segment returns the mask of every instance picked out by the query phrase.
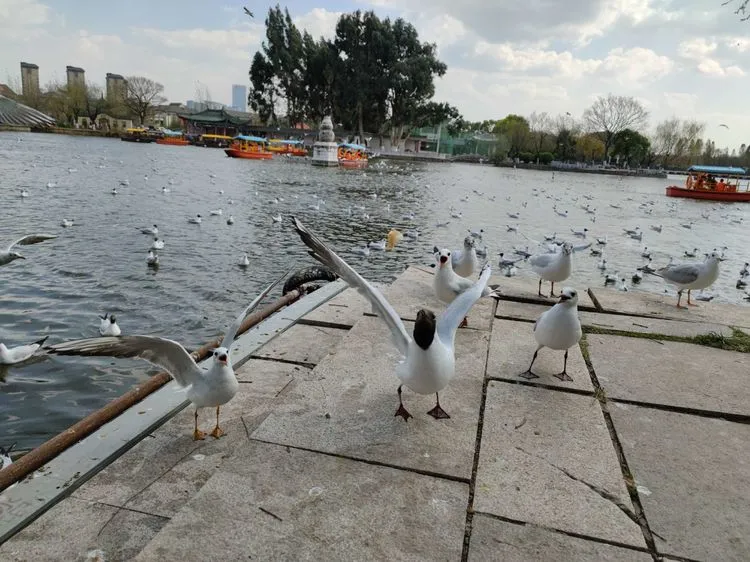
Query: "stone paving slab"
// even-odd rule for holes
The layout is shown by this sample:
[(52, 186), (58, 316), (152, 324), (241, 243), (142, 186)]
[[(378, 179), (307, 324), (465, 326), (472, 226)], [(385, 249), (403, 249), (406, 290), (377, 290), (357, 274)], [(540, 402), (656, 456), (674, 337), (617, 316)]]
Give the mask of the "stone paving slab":
[(463, 541), (468, 485), (413, 473), (300, 450), (253, 442), (213, 476), (196, 496), (156, 537), (135, 559), (139, 562), (173, 560), (292, 560), (298, 561), (337, 560), (460, 560)]
[(644, 552), (578, 538), (530, 524), (519, 525), (476, 514), (473, 519), (469, 558), (470, 562), (482, 562), (492, 560), (501, 560), (505, 562), (599, 562), (604, 560), (614, 562), (652, 562), (652, 556)]
[[(411, 266), (401, 275), (384, 291), (384, 295), (402, 319), (414, 321), (419, 309), (424, 308), (431, 310), (438, 315), (448, 307), (435, 297), (432, 285), (434, 274), (431, 270), (419, 267)], [(468, 316), (468, 328), (489, 330), (491, 325), (494, 306), (494, 299), (487, 297), (479, 300), (472, 308)]]
[[(709, 302), (700, 302), (699, 306), (686, 309), (677, 309), (675, 305), (677, 299), (673, 292), (666, 294), (659, 294), (642, 291), (637, 293), (623, 292), (607, 288), (593, 288), (592, 290), (602, 306), (606, 310), (613, 310), (631, 314), (637, 314), (697, 322), (705, 322), (722, 324), (739, 327), (750, 328), (750, 309), (745, 305), (732, 305)], [(686, 293), (683, 297), (683, 305), (686, 301)]]
[[(73, 498), (69, 498), (50, 509), (33, 523), (0, 546), (0, 559), (6, 562), (23, 562), (103, 560), (131, 560), (158, 533), (168, 520), (164, 518)], [(100, 551), (100, 558), (96, 557), (96, 551)]]
[[(492, 331), (486, 376), (516, 382), (527, 382), (519, 375), (527, 370), (531, 362), (537, 344), (533, 336), (533, 323), (495, 319)], [(567, 373), (574, 380), (563, 382), (552, 375), (563, 370), (564, 352), (546, 349), (540, 350), (532, 371), (540, 377), (529, 382), (554, 386), (566, 389), (570, 388), (593, 392), (594, 388), (579, 346), (575, 346), (569, 350)]]
[(638, 317), (623, 315), (595, 313), (580, 311), (579, 317), (583, 325), (618, 331), (657, 334), (681, 337), (695, 337), (713, 332), (728, 336), (732, 336), (732, 331), (729, 326), (713, 323), (672, 320)]
[(605, 499), (593, 486), (633, 510), (612, 442), (598, 402), (587, 396), (491, 381), (488, 385), (474, 503), (475, 511), (643, 548), (646, 546), (641, 530), (611, 499)]
[(639, 496), (651, 528), (666, 540), (655, 538), (659, 552), (695, 559), (738, 562), (750, 560), (750, 463), (747, 458), (750, 447), (750, 425), (616, 403), (610, 410), (629, 465), (639, 488)]
[[(396, 391), (399, 381), (395, 374), (395, 368), (400, 356), (390, 340), (390, 334), (382, 321), (374, 317), (365, 317), (346, 335), (336, 354), (330, 355), (311, 372), (296, 381), (294, 387), (287, 390), (285, 398), (251, 436), (256, 439), (370, 460), (469, 479), (471, 474), (489, 333), (478, 330), (459, 329), (456, 339), (456, 377), (440, 395), (441, 405), (452, 419), (436, 420), (425, 413), (435, 405), (434, 396), (421, 396), (404, 387), (403, 399), (405, 406), (414, 417), (407, 422), (394, 416), (398, 403)], [(407, 322), (407, 331), (414, 328)]]
[(298, 362), (315, 365), (335, 347), (347, 330), (326, 327), (303, 325), (294, 325), (283, 334), (262, 347), (254, 356), (258, 357)]
[[(371, 311), (371, 305), (354, 289), (348, 288), (342, 293), (316, 309), (304, 317), (305, 320), (332, 323), (350, 327), (354, 325), (364, 313)], [(385, 287), (375, 284), (376, 286), (380, 286), (381, 290), (385, 290)]]
[[(512, 299), (519, 299), (530, 300), (540, 304), (554, 304), (560, 299), (556, 298), (544, 297), (538, 297), (538, 278), (531, 271), (527, 275), (510, 277), (511, 278), (500, 275), (493, 275), (490, 280), (490, 285), (498, 285), (498, 292), (502, 295)], [(562, 283), (555, 283), (555, 294), (558, 295), (563, 287), (573, 287), (579, 290), (579, 302), (581, 307), (589, 307), (594, 308), (594, 304), (589, 297), (586, 291), (587, 285), (574, 279), (570, 279)], [(550, 287), (549, 283), (545, 281), (542, 286), (542, 293), (548, 296)], [(493, 272), (498, 270), (493, 268)]]
[[(228, 434), (217, 441), (212, 436), (201, 442), (192, 441), (194, 408), (190, 406), (176, 416), (84, 484), (73, 493), (76, 498), (118, 506), (126, 506), (159, 515), (172, 516), (208, 480), (222, 460), (247, 441), (247, 429), (241, 416), (270, 411), (275, 396), (299, 373), (308, 371), (305, 367), (250, 359), (237, 373), (242, 383), (236, 397), (222, 409), (221, 425)], [(211, 431), (215, 417), (212, 409), (201, 409), (200, 414), (200, 427), (205, 431)], [(263, 379), (263, 386), (250, 380)]]
[(543, 304), (534, 304), (503, 300), (499, 300), (495, 313), (495, 317), (511, 318), (530, 321), (535, 321), (538, 317), (552, 306), (553, 302), (551, 302), (547, 305)]
[(634, 400), (646, 403), (661, 404), (750, 416), (750, 386), (748, 382), (748, 354), (734, 352), (681, 342), (660, 342), (642, 338), (589, 334), (587, 337), (592, 364), (599, 380), (609, 398)]

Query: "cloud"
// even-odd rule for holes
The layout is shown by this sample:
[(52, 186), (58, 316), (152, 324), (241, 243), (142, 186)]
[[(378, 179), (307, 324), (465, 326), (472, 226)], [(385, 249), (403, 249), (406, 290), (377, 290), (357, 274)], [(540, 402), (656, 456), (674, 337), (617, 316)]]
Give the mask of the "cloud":
[(668, 56), (660, 55), (649, 49), (637, 47), (626, 50), (619, 47), (609, 52), (599, 69), (603, 73), (610, 74), (619, 84), (639, 87), (646, 83), (655, 81), (669, 74), (674, 67), (674, 63)]
[(51, 10), (45, 5), (35, 0), (0, 0), (0, 37), (7, 41), (21, 41), (28, 42), (38, 37), (43, 33), (42, 26), (50, 21)]
[(745, 72), (739, 67), (735, 65), (731, 65), (723, 68), (720, 63), (713, 59), (707, 58), (700, 62), (697, 67), (700, 72), (707, 75), (723, 77), (740, 77), (745, 75)]
[(678, 47), (678, 52), (683, 58), (700, 61), (707, 57), (711, 54), (716, 51), (718, 44), (714, 41), (710, 41), (705, 38), (694, 38), (680, 43)]
[(132, 31), (135, 35), (144, 37), (171, 49), (204, 50), (213, 51), (229, 59), (249, 60), (249, 50), (258, 48), (263, 33), (260, 25), (256, 24), (243, 29), (205, 29), (201, 28), (172, 30), (168, 31), (154, 28), (133, 28)]
[(314, 8), (309, 12), (300, 16), (293, 18), (294, 23), (301, 31), (305, 30), (316, 40), (322, 37), (329, 39), (334, 38), (336, 23), (343, 12), (332, 12), (322, 8)]

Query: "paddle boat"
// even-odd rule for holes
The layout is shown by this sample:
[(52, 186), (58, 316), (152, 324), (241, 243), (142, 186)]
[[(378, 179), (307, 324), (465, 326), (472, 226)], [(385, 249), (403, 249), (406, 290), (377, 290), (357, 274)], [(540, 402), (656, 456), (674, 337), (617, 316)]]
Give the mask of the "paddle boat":
[(270, 139), (268, 149), (272, 152), (279, 154), (288, 154), (292, 156), (308, 156), (308, 151), (304, 148), (303, 141), (294, 140)]
[(273, 159), (273, 153), (267, 149), (268, 145), (268, 140), (261, 137), (239, 135), (234, 138), (230, 147), (224, 150), (229, 157), (260, 160)]
[(127, 128), (121, 137), (121, 141), (141, 143), (151, 143), (155, 141), (156, 137), (152, 135), (148, 129), (144, 128)]
[(687, 169), (688, 175), (683, 187), (674, 185), (666, 187), (666, 196), (671, 197), (679, 197), (703, 200), (734, 202), (750, 202), (750, 179), (745, 168), (716, 166), (702, 166), (696, 165)]
[(339, 166), (346, 168), (366, 168), (368, 164), (367, 148), (365, 146), (348, 143), (343, 143), (338, 146), (338, 158)]
[(182, 146), (186, 146), (190, 144), (190, 141), (185, 138), (182, 131), (176, 131), (165, 129), (162, 132), (163, 136), (157, 139), (155, 143), (163, 145)]

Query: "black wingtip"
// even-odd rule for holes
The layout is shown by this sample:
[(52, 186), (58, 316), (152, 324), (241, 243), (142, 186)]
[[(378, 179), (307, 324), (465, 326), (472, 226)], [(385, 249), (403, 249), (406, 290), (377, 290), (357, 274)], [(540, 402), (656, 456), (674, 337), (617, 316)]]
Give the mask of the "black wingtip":
[(44, 343), (45, 343), (49, 336), (45, 336), (45, 337), (33, 343), (42, 347)]
[(10, 454), (15, 447), (16, 447), (17, 443), (12, 444), (6, 448), (0, 446), (0, 454), (7, 456), (10, 456)]

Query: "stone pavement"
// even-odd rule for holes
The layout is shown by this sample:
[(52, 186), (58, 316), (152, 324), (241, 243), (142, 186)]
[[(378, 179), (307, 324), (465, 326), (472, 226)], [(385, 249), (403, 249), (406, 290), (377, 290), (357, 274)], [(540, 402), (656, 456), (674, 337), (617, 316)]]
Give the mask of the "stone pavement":
[[(726, 310), (708, 303), (696, 311), (678, 311), (663, 299), (596, 289), (594, 299), (583, 298), (581, 318), (588, 331), (581, 347), (571, 350), (567, 372), (575, 379), (565, 384), (552, 376), (562, 365), (562, 352), (541, 351), (535, 369), (541, 377), (530, 382), (520, 378), (535, 348), (531, 321), (549, 305), (536, 297), (535, 281), (499, 278), (504, 301), (483, 300), (471, 311), (468, 327), (457, 334), (457, 377), (441, 395), (441, 404), (452, 418), (438, 421), (425, 414), (435, 401), (405, 390), (404, 404), (415, 416), (407, 423), (395, 417), (397, 380), (392, 373), (398, 357), (382, 324), (354, 291), (348, 289), (260, 350), (238, 372), (242, 390), (222, 413), (228, 436), (196, 443), (191, 440), (192, 408), (185, 409), (0, 547), (0, 560), (224, 560), (462, 560), (545, 561), (750, 560), (750, 383), (746, 354), (697, 345), (691, 338), (711, 332), (731, 335), (730, 325), (747, 326), (745, 309)], [(420, 307), (443, 310), (431, 295), (431, 269), (411, 267), (385, 293), (409, 327)]]

